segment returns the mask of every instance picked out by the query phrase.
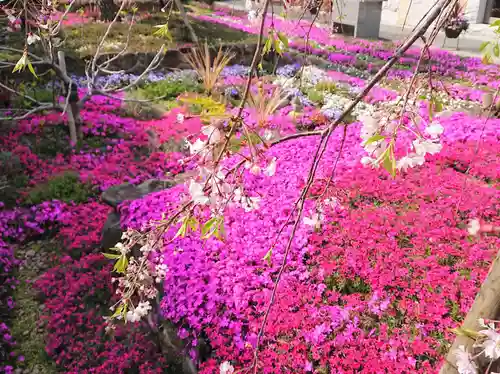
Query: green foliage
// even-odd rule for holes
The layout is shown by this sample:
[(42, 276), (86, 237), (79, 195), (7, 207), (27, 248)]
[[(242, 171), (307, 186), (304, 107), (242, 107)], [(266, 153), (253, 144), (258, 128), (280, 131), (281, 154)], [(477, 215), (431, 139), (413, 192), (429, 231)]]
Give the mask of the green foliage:
[(463, 317), (460, 312), (460, 305), (454, 301), (447, 299), (446, 304), (449, 310), (450, 315), (453, 320), (457, 322), (461, 322), (463, 319)]
[(227, 117), (225, 108), (225, 104), (221, 103), (217, 101), (211, 97), (202, 95), (186, 95), (179, 98), (182, 103), (187, 104), (191, 113), (198, 115), (204, 120), (207, 121), (215, 117)]
[(460, 260), (460, 258), (459, 256), (451, 255), (446, 256), (448, 257), (440, 258), (438, 260), (438, 264), (442, 266), (447, 266), (452, 267), (457, 264)]
[(262, 56), (264, 56), (272, 51), (276, 51), (277, 55), (282, 55), (284, 51), (288, 50), (289, 43), (288, 38), (284, 34), (280, 32), (276, 32), (272, 27), (268, 32), (268, 36), (264, 45), (262, 52)]
[(321, 91), (329, 93), (334, 93), (338, 91), (338, 87), (337, 86), (334, 82), (330, 81), (321, 81), (316, 84), (315, 88), (317, 91)]
[(149, 83), (143, 86), (138, 90), (145, 99), (150, 99), (161, 98), (162, 101), (166, 101), (174, 99), (181, 94), (185, 92), (202, 92), (202, 86), (198, 81), (185, 79), (186, 80), (175, 81), (166, 79), (161, 81)]
[(307, 95), (308, 99), (315, 103), (323, 103), (324, 99), (324, 93), (316, 89), (310, 89), (309, 91), (308, 89)]
[[(47, 82), (37, 81), (27, 82), (21, 83), (17, 88), (18, 91), (25, 95), (31, 96), (36, 100), (40, 102), (46, 103), (50, 103), (54, 102), (54, 93), (51, 89), (45, 88), (41, 88), (38, 84), (43, 84)], [(36, 104), (29, 100), (21, 96), (15, 96), (14, 106), (17, 108), (23, 108), (28, 109), (33, 108)]]
[(349, 295), (357, 293), (363, 294), (367, 294), (371, 292), (371, 287), (361, 278), (357, 276), (353, 279), (349, 278), (345, 278), (338, 275), (339, 274), (334, 273), (325, 279), (325, 283), (328, 289), (332, 291), (336, 291), (344, 295)]
[(37, 186), (31, 190), (25, 200), (26, 203), (32, 205), (38, 204), (45, 201), (56, 200), (67, 202), (83, 203), (93, 196), (94, 194), (90, 185), (81, 182), (78, 175), (67, 171), (66, 173), (56, 176), (50, 179), (45, 183)]
[[(30, 285), (33, 280), (41, 275), (28, 266), (24, 266), (19, 269), (17, 276), (19, 283), (15, 288), (14, 293), (14, 298), (16, 302), (14, 313), (15, 317), (12, 321), (12, 334), (16, 342), (16, 352), (25, 358), (23, 362), (19, 362), (19, 367), (25, 368), (26, 372), (53, 373), (57, 373), (55, 362), (48, 355), (45, 350), (45, 331), (38, 328), (40, 309), (39, 301), (37, 303), (37, 294)], [(42, 248), (34, 243), (27, 248), (35, 250), (49, 250), (45, 247)], [(54, 247), (54, 242), (45, 242), (52, 250)]]

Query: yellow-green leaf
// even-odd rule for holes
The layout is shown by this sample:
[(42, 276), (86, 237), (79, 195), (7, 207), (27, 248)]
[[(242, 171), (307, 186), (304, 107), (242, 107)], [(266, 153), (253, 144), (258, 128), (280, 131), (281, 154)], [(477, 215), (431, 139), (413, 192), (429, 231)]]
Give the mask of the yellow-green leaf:
[(268, 264), (271, 268), (272, 264), (272, 249), (270, 249), (266, 254), (263, 259), (265, 262), (266, 260)]
[(38, 76), (37, 76), (35, 71), (30, 61), (28, 59), (27, 61), (27, 65), (29, 70), (36, 79), (38, 79)]
[(121, 257), (121, 255), (119, 254), (101, 253), (105, 256), (103, 257), (105, 257), (109, 259), (117, 259)]
[(277, 34), (279, 39), (283, 44), (286, 47), (284, 48), (288, 48), (289, 46), (289, 42), (285, 35), (283, 33), (279, 32)]
[(480, 46), (480, 50), (481, 52), (487, 48), (490, 43), (489, 41), (484, 41), (486, 42), (482, 42)]
[(384, 152), (382, 156), (382, 166), (388, 171), (390, 175), (394, 177), (396, 173), (396, 169), (395, 160), (392, 148), (392, 146), (389, 146)]
[(385, 137), (381, 135), (378, 134), (374, 135), (366, 140), (364, 144), (367, 145), (381, 140), (385, 139)]
[(122, 255), (115, 264), (114, 268), (113, 270), (118, 273), (125, 273), (126, 269), (128, 265), (128, 260), (126, 256), (124, 255)]
[(477, 339), (480, 335), (479, 333), (473, 330), (460, 327), (452, 329), (451, 330), (452, 332), (459, 336), (465, 336), (474, 339), (474, 340)]

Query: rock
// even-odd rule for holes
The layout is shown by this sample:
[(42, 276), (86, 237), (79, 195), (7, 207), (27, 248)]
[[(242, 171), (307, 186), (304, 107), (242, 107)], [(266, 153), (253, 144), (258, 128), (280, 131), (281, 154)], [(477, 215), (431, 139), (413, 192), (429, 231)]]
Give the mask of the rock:
[(149, 194), (155, 192), (170, 188), (179, 182), (175, 180), (165, 180), (151, 179), (138, 185), (134, 185), (127, 183), (111, 187), (102, 194), (101, 199), (107, 204), (115, 208), (115, 210), (110, 212), (104, 225), (102, 232), (101, 244), (102, 248), (107, 249), (114, 247), (121, 239), (122, 233), (120, 222), (120, 214), (116, 209), (118, 205), (125, 201), (140, 199)]
[(35, 251), (31, 249), (31, 250), (26, 251), (26, 257), (33, 257), (37, 254), (36, 253)]
[(103, 249), (108, 249), (114, 247), (121, 239), (122, 234), (122, 230), (120, 224), (120, 216), (118, 212), (113, 211), (109, 213), (109, 214), (103, 228), (102, 234), (101, 245)]
[(140, 199), (150, 193), (155, 192), (172, 187), (173, 185), (172, 181), (152, 179), (138, 185), (134, 185), (127, 183), (122, 184), (111, 187), (102, 193), (101, 199), (107, 204), (115, 208), (124, 201)]

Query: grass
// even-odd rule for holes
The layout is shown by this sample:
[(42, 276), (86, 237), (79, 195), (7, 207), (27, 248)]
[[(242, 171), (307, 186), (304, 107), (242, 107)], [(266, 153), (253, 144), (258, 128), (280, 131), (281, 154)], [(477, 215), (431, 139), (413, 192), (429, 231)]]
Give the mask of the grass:
[[(24, 266), (19, 272), (17, 276), (20, 282), (16, 288), (14, 294), (14, 299), (16, 304), (14, 312), (15, 317), (12, 321), (12, 332), (16, 342), (16, 353), (25, 357), (24, 363), (19, 363), (20, 366), (31, 371), (35, 370), (40, 373), (56, 373), (57, 371), (55, 364), (48, 356), (45, 351), (45, 335), (38, 326), (40, 315), (40, 305), (37, 300), (36, 293), (27, 281), (32, 281), (40, 275), (34, 270)], [(28, 248), (36, 251), (47, 250), (36, 243), (32, 243)], [(53, 244), (47, 243), (49, 247)]]
[[(153, 34), (158, 29), (154, 26), (165, 24), (167, 19), (164, 13), (154, 14), (151, 18), (143, 20), (132, 26), (131, 36), (127, 52), (134, 53), (141, 52), (145, 53), (157, 51), (163, 43), (168, 44), (170, 40)], [(68, 51), (74, 51), (81, 57), (94, 55), (98, 43), (106, 31), (108, 25), (100, 23), (91, 24), (79, 25), (68, 27), (64, 30), (66, 38), (65, 47)], [(190, 18), (190, 22), (198, 37), (210, 45), (216, 45), (221, 43), (255, 42), (256, 36), (218, 24)], [(108, 53), (119, 52), (126, 44), (129, 25), (125, 23), (117, 23), (111, 30), (102, 50)], [(188, 30), (181, 19), (177, 15), (172, 15), (169, 24), (169, 30), (172, 36), (172, 43), (180, 45), (192, 42)]]

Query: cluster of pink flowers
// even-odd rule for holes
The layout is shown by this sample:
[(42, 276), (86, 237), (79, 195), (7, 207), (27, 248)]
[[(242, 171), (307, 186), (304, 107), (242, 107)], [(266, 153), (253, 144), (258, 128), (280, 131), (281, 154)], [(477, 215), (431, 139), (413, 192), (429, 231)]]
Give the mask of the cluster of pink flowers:
[[(14, 304), (12, 292), (18, 282), (14, 276), (18, 263), (14, 256), (14, 243), (37, 237), (55, 234), (65, 249), (60, 260), (61, 265), (52, 269), (35, 284), (44, 296), (46, 318), (48, 326), (47, 351), (66, 372), (79, 373), (96, 372), (113, 373), (137, 370), (142, 373), (161, 373), (166, 366), (151, 338), (138, 329), (123, 328), (116, 331), (114, 337), (106, 337), (104, 320), (112, 293), (110, 264), (99, 254), (102, 229), (110, 207), (94, 200), (80, 204), (64, 204), (54, 201), (31, 207), (7, 210), (0, 206), (0, 354), (2, 365), (0, 371), (10, 373), (23, 357), (15, 354), (15, 342), (8, 328)], [(55, 113), (35, 117), (20, 122), (18, 127), (0, 139), (0, 150), (9, 152), (21, 162), (33, 186), (63, 171), (70, 170), (79, 174), (82, 181), (90, 182), (98, 189), (103, 190), (113, 185), (129, 181), (138, 183), (154, 177), (163, 178), (167, 172), (174, 175), (183, 170), (178, 161), (180, 154), (163, 152), (158, 149), (150, 149), (147, 130), (153, 129), (163, 141), (174, 138), (179, 141), (183, 136), (197, 131), (195, 120), (186, 120), (182, 128), (170, 117), (155, 121), (143, 122), (120, 116), (120, 102), (103, 97), (94, 97), (86, 106), (82, 113), (84, 124), (83, 130), (87, 137), (102, 139), (102, 148), (85, 148), (57, 154), (54, 158), (39, 157), (31, 147), (23, 144), (26, 136), (36, 137), (36, 141), (44, 141), (44, 131), (50, 126), (62, 126), (64, 119)]]
[[(431, 157), (426, 165), (392, 180), (383, 172), (363, 168), (359, 163), (362, 153), (359, 143), (357, 125), (350, 126), (337, 173), (339, 177), (331, 188), (321, 233), (312, 234), (311, 227), (300, 225), (270, 319), (261, 353), (262, 372), (273, 373), (286, 369), (297, 372), (329, 368), (330, 372), (431, 371), (439, 364), (440, 346), (453, 338), (448, 331), (466, 313), (487, 271), (487, 264), (494, 255), (498, 240), (492, 237), (469, 241), (466, 228), (468, 220), (475, 217), (498, 224), (495, 205), (500, 193), (485, 183), (473, 181), (455, 166), (460, 162), (478, 178), (497, 180), (499, 167), (494, 150), (496, 119), (486, 123), (462, 116), (444, 119), (443, 152)], [(168, 269), (162, 305), (164, 316), (178, 324), (183, 338), (190, 338), (194, 345), (202, 331), (206, 333), (218, 359), (204, 363), (203, 372), (212, 373), (222, 361), (230, 361), (236, 366), (249, 366), (261, 318), (269, 299), (273, 276), (282, 258), (284, 245), (291, 226), (287, 227), (273, 250), (271, 267), (262, 259), (274, 241), (275, 230), (283, 224), (304, 183), (316, 139), (306, 138), (272, 147), (268, 155), (278, 159), (274, 178), (257, 177), (247, 172), (245, 188), (262, 197), (259, 210), (244, 212), (239, 209), (229, 210), (225, 216), (226, 242), (211, 239), (204, 241), (195, 236), (176, 240), (167, 246), (165, 260)], [(174, 210), (185, 189), (180, 186), (165, 192), (160, 192), (130, 204), (123, 219), (123, 226), (139, 229), (146, 223)], [(338, 132), (320, 168), (321, 173), (315, 193), (322, 192), (322, 178), (329, 176), (341, 136)], [(476, 145), (481, 137), (485, 142), (476, 155)], [(311, 217), (312, 201), (307, 202), (306, 215)]]

